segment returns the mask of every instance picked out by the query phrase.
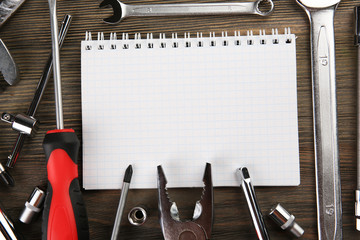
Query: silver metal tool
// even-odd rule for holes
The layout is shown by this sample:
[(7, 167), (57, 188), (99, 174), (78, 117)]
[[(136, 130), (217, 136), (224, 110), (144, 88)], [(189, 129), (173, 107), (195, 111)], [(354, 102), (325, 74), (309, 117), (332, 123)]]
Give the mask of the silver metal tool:
[(272, 219), (276, 224), (280, 226), (282, 230), (285, 230), (289, 232), (294, 236), (298, 238), (302, 236), (304, 234), (304, 230), (296, 223), (294, 215), (292, 215), (284, 208), (279, 204), (276, 205), (276, 206), (272, 208), (269, 214), (270, 219)]
[(14, 185), (14, 180), (12, 176), (10, 174), (4, 167), (0, 162), (0, 177), (1, 181), (7, 185), (8, 186), (9, 186), (13, 187)]
[(142, 207), (135, 207), (130, 210), (128, 215), (128, 219), (131, 225), (138, 226), (139, 226), (143, 225), (146, 221), (148, 217), (146, 209)]
[[(9, 85), (13, 85), (17, 82), (19, 81), (19, 72), (17, 67), (11, 55), (6, 46), (0, 38), (0, 70), (3, 75), (5, 80)], [(0, 2), (0, 28), (14, 13), (25, 1), (26, 0), (3, 0), (1, 1)]]
[(20, 221), (26, 224), (30, 224), (33, 220), (34, 218), (38, 216), (43, 207), (43, 205), (45, 198), (45, 192), (41, 189), (39, 187), (35, 187), (27, 201), (25, 202), (25, 206), (22, 211), (19, 218)]
[(111, 240), (116, 240), (118, 237), (119, 232), (120, 228), (120, 225), (125, 204), (131, 180), (133, 171), (132, 169), (132, 165), (129, 165), (125, 172), (123, 183), (121, 191), (121, 194), (117, 211), (115, 219), (115, 221), (112, 233)]
[(52, 45), (53, 67), (53, 71), (54, 85), (55, 97), (56, 117), (56, 121), (57, 129), (64, 129), (63, 111), (62, 100), (61, 80), (60, 67), (60, 60), (58, 32), (58, 28), (56, 8), (56, 0), (48, 0), (49, 5), (50, 17), (51, 34), (52, 40)]
[(1, 207), (0, 210), (0, 239), (9, 240), (16, 240), (21, 239), (18, 234), (12, 221), (5, 213)]
[[(6, 166), (10, 168), (14, 167), (19, 155), (27, 135), (33, 135), (36, 131), (38, 127), (38, 122), (35, 118), (35, 114), (39, 105), (44, 92), (51, 75), (53, 62), (52, 59), (52, 54), (50, 54), (44, 68), (43, 73), (38, 83), (34, 96), (26, 114), (17, 114), (15, 117), (8, 113), (3, 113), (1, 120), (2, 120), (11, 124), (13, 129), (19, 131), (16, 142), (13, 146), (12, 153), (8, 156), (8, 160)], [(72, 15), (65, 15), (60, 28), (59, 33), (59, 45), (61, 49), (63, 43), (71, 23)]]
[(317, 210), (318, 234), (319, 239), (342, 239), (342, 217), (341, 194), (338, 143), (337, 120), (336, 97), (336, 80), (335, 57), (334, 15), (340, 0), (297, 0), (297, 2), (305, 11), (309, 17), (311, 30), (312, 75), (314, 128), (315, 156), (316, 182)]
[(193, 218), (192, 220), (182, 222), (179, 216), (179, 212), (175, 202), (170, 201), (166, 187), (167, 181), (161, 165), (157, 167), (158, 171), (158, 194), (159, 204), (158, 202), (160, 217), (160, 223), (165, 240), (190, 239), (197, 239), (201, 240), (210, 239), (212, 230), (213, 220), (213, 188), (212, 181), (211, 164), (207, 162), (203, 178), (204, 186), (201, 199), (196, 203)]
[(19, 81), (19, 72), (14, 60), (11, 55), (3, 41), (0, 38), (0, 71), (3, 75), (4, 79), (9, 85), (13, 85)]
[(268, 240), (269, 238), (269, 234), (268, 234), (260, 208), (256, 198), (255, 191), (253, 187), (248, 169), (246, 167), (242, 167), (238, 169), (237, 170), (237, 175), (240, 181), (247, 203), (256, 233), (259, 240)]
[(357, 186), (355, 192), (355, 212), (356, 228), (359, 232), (360, 230), (360, 6), (358, 6), (354, 8), (355, 14), (355, 46), (357, 46), (358, 52), (358, 77), (357, 75), (358, 80), (357, 99)]
[(128, 17), (137, 16), (172, 16), (205, 15), (216, 15), (223, 14), (227, 15), (248, 14), (254, 14), (262, 16), (269, 15), (273, 11), (274, 7), (272, 0), (256, 0), (255, 2), (227, 3), (210, 3), (188, 4), (169, 4), (135, 5), (128, 5), (123, 3), (118, 0), (105, 0), (100, 4), (100, 8), (105, 7), (112, 6), (114, 12), (113, 16), (104, 19), (104, 22), (111, 24), (116, 24)]
[(3, 0), (1, 1), (0, 2), (0, 28), (14, 13), (25, 1), (26, 0)]

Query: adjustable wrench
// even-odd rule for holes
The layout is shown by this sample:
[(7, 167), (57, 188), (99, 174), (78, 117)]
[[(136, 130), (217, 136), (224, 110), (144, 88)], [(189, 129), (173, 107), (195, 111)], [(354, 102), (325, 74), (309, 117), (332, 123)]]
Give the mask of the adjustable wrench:
[(341, 195), (338, 145), (337, 120), (336, 95), (335, 45), (334, 30), (334, 15), (337, 7), (341, 0), (296, 0), (299, 5), (303, 8), (309, 17), (311, 28), (312, 77), (313, 104), (315, 155), (316, 181), (318, 235), (319, 239), (342, 239), (342, 218)]
[[(188, 4), (169, 4), (135, 5), (128, 5), (123, 3), (118, 0), (105, 0), (100, 4), (100, 8), (111, 6), (114, 12), (113, 16), (104, 19), (104, 22), (111, 24), (117, 24), (125, 18), (133, 16), (166, 16), (211, 15), (226, 14), (224, 15), (247, 14), (256, 14), (262, 16), (268, 15), (273, 11), (274, 7), (272, 0), (258, 0), (254, 2), (230, 3), (210, 3)], [(263, 8), (261, 4), (264, 4)]]

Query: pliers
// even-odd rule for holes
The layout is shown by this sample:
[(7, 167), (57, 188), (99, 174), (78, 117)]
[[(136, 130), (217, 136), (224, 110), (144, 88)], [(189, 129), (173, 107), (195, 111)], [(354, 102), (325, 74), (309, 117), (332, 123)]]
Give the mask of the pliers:
[(166, 189), (167, 180), (161, 166), (157, 166), (158, 172), (158, 204), (160, 216), (160, 222), (163, 234), (165, 240), (206, 240), (210, 239), (213, 222), (213, 189), (211, 171), (211, 164), (207, 162), (203, 178), (204, 186), (201, 198), (200, 200), (196, 202), (193, 219), (188, 221), (183, 222), (180, 220), (178, 210), (175, 202), (171, 202)]

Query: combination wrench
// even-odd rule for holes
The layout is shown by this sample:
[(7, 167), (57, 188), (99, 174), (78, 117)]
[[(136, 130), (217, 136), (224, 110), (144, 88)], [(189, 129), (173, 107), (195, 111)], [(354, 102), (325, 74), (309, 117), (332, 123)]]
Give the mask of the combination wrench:
[(296, 0), (299, 5), (303, 8), (309, 17), (311, 30), (312, 79), (313, 105), (314, 131), (315, 157), (316, 181), (317, 211), (318, 235), (319, 239), (342, 239), (342, 217), (341, 194), (338, 144), (337, 120), (336, 97), (336, 80), (335, 55), (334, 18), (335, 11), (341, 0)]
[(111, 24), (116, 24), (126, 18), (134, 16), (178, 16), (211, 15), (219, 15), (254, 14), (262, 16), (267, 16), (273, 11), (274, 7), (272, 0), (258, 0), (254, 2), (228, 3), (210, 3), (188, 4), (166, 4), (132, 5), (128, 5), (123, 3), (118, 0), (105, 0), (100, 4), (100, 8), (112, 7), (114, 14), (110, 17), (104, 19), (104, 22)]

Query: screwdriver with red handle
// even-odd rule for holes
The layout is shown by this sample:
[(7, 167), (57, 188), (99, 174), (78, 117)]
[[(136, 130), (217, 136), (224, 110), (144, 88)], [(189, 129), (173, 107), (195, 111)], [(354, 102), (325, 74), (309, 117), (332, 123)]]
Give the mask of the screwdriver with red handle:
[(62, 106), (60, 67), (58, 32), (56, 9), (56, 0), (48, 0), (49, 4), (51, 25), (52, 47), (53, 65), (54, 81), (57, 129), (46, 132), (43, 144), (47, 162), (48, 183), (47, 194), (44, 206), (42, 229), (42, 240), (66, 240), (89, 239), (89, 230), (86, 209), (84, 204), (78, 179), (78, 171), (77, 158), (80, 143), (73, 129), (64, 129)]

